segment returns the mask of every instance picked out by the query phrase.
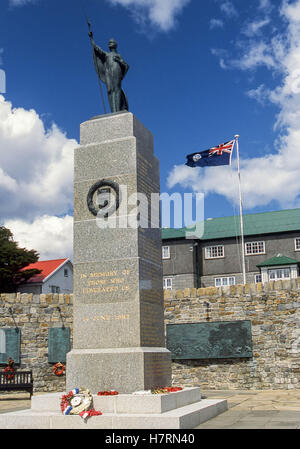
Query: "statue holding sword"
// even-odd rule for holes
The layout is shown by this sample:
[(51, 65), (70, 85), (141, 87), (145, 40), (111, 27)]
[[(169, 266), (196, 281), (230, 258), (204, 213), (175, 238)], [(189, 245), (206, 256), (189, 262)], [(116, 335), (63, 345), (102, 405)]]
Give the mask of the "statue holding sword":
[[(112, 113), (127, 110), (128, 112), (128, 102), (125, 94), (121, 86), (122, 81), (129, 70), (129, 66), (117, 51), (117, 43), (114, 39), (110, 39), (108, 45), (110, 52), (106, 52), (96, 45), (94, 40), (90, 22), (88, 19), (89, 35), (93, 49), (93, 56), (96, 72), (98, 76), (101, 89), (102, 90), (101, 81), (106, 85), (110, 108)], [(101, 90), (102, 98), (103, 94)]]

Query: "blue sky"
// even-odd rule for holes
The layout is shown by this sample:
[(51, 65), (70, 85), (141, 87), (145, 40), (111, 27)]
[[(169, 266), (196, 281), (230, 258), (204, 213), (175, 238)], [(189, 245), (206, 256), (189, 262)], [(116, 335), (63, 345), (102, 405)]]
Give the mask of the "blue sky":
[(194, 169), (184, 166), (186, 155), (231, 140), (236, 133), (240, 134), (240, 148), (243, 197), (245, 213), (300, 207), (299, 195), (300, 131), (300, 0), (207, 0), (1, 0), (0, 33), (0, 69), (6, 73), (6, 91), (0, 98), (0, 199), (1, 223), (11, 228), (20, 244), (39, 250), (42, 257), (61, 257), (71, 255), (73, 167), (73, 149), (79, 142), (79, 123), (103, 112), (97, 79), (93, 65), (85, 15), (89, 15), (97, 44), (106, 50), (108, 41), (112, 36), (119, 42), (119, 51), (131, 67), (122, 86), (128, 96), (130, 110), (155, 136), (155, 152), (161, 163), (161, 192), (205, 192), (205, 218), (238, 214), (237, 199), (238, 192), (235, 154), (232, 167)]

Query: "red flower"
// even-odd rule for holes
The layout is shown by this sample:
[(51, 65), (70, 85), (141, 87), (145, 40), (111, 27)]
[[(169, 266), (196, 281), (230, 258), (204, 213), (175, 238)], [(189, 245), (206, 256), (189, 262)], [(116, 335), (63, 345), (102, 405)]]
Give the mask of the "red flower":
[(116, 395), (120, 394), (116, 391), (112, 390), (110, 391), (101, 391), (96, 394), (100, 396), (107, 396)]
[(88, 411), (88, 415), (89, 417), (92, 416), (98, 416), (102, 415), (102, 412), (101, 411), (97, 411), (93, 408)]
[(166, 390), (169, 392), (175, 392), (183, 390), (183, 388), (179, 387), (166, 387)]
[(14, 378), (15, 376), (15, 370), (12, 365), (7, 366), (4, 370), (4, 373), (12, 373), (10, 374), (6, 374), (5, 377), (9, 380)]

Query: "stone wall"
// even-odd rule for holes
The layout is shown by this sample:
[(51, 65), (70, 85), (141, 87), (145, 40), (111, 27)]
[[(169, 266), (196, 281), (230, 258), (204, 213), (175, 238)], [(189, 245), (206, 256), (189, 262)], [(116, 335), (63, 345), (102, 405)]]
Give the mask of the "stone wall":
[[(18, 327), (21, 331), (20, 365), (16, 366), (17, 370), (33, 370), (34, 391), (65, 391), (65, 374), (61, 377), (56, 376), (53, 372), (53, 364), (48, 363), (48, 329), (51, 327), (61, 327), (63, 326), (71, 328), (71, 345), (72, 343), (73, 313), (73, 304), (72, 295), (52, 294), (46, 295), (44, 294), (38, 295), (15, 293), (17, 294), (0, 294), (0, 328), (5, 328)], [(4, 369), (5, 365), (2, 365), (0, 369)]]
[(219, 288), (214, 287), (195, 289), (186, 289), (182, 291), (165, 291), (165, 318), (166, 324), (191, 323), (214, 321), (251, 320), (252, 326), (253, 358), (174, 361), (172, 365), (173, 384), (185, 386), (200, 386), (204, 389), (289, 389), (300, 388), (300, 278), (288, 281), (277, 281), (264, 284), (250, 284)]
[[(173, 384), (184, 386), (199, 386), (204, 389), (285, 389), (300, 388), (300, 278), (289, 281), (279, 281), (266, 284), (250, 284), (219, 288), (212, 287), (208, 288), (165, 291), (165, 322), (171, 324), (216, 321), (251, 320), (252, 328), (253, 358), (174, 361), (172, 365)], [(65, 377), (56, 377), (52, 371), (53, 365), (48, 362), (48, 328), (64, 326), (71, 328), (71, 342), (72, 344), (73, 312), (73, 304), (72, 295), (59, 295), (1, 294), (0, 299), (0, 328), (18, 326), (21, 330), (21, 363), (18, 369), (32, 369), (34, 377), (34, 391), (65, 391)], [(11, 307), (13, 314), (8, 311)]]

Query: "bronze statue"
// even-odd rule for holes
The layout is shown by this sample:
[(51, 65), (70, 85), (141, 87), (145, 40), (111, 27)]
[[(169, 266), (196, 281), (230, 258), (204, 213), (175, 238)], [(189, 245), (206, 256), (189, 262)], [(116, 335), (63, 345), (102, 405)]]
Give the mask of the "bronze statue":
[(125, 94), (121, 86), (122, 81), (129, 70), (129, 66), (117, 51), (117, 43), (114, 39), (110, 39), (108, 45), (110, 52), (106, 52), (97, 46), (93, 38), (90, 22), (88, 20), (89, 30), (89, 35), (93, 49), (93, 56), (95, 68), (101, 85), (101, 81), (106, 85), (110, 107), (112, 113), (127, 110), (128, 112), (128, 102)]

